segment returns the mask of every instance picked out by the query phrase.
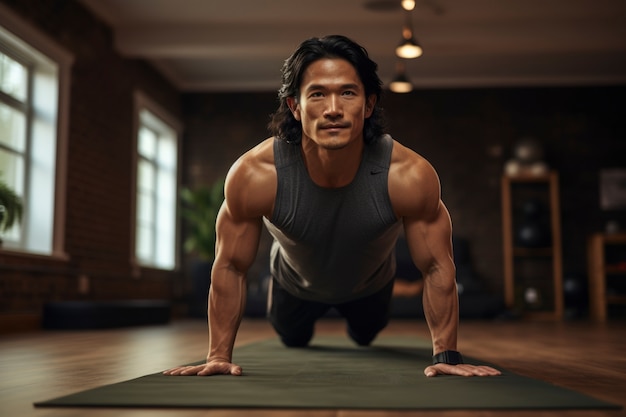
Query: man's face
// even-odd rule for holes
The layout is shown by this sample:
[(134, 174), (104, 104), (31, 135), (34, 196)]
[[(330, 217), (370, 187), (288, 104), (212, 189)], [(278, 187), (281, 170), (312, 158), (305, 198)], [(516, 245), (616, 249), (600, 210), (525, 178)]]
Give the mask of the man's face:
[(376, 98), (374, 94), (366, 98), (364, 87), (355, 69), (348, 61), (338, 58), (324, 58), (313, 62), (304, 71), (300, 88), (300, 95), (298, 101), (293, 98), (288, 99), (288, 103), (295, 118), (302, 123), (303, 141), (311, 140), (321, 147), (328, 149), (341, 149), (356, 140), (363, 140), (363, 132), (364, 120), (371, 116)]

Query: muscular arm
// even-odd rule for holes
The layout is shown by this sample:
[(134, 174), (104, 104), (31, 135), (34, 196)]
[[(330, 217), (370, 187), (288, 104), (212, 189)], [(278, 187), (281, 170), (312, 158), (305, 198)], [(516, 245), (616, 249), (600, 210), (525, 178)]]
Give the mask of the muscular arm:
[[(256, 255), (262, 224), (260, 218), (238, 219), (234, 216), (227, 199), (222, 207), (218, 216), (217, 227), (216, 256), (212, 271), (211, 285), (208, 302), (209, 334), (209, 352), (207, 358), (207, 363), (216, 362), (220, 363), (231, 362), (233, 347), (245, 306), (246, 294), (246, 274)], [(241, 373), (241, 369), (230, 369), (236, 373)]]
[(446, 350), (457, 350), (458, 308), (458, 299), (455, 278), (455, 266), (452, 259), (451, 226), (448, 210), (440, 200), (428, 218), (408, 217), (404, 218), (406, 236), (412, 258), (424, 276), (423, 304), (424, 312), (431, 333), (434, 355)]
[[(423, 158), (395, 142), (389, 177), (389, 190), (391, 201), (398, 215), (403, 218), (407, 242), (413, 261), (424, 277), (423, 302), (424, 313), (430, 330), (434, 355), (447, 350), (457, 350), (458, 312), (458, 299), (456, 283), (456, 271), (453, 259), (452, 236), (452, 226), (448, 211), (441, 199), (439, 179), (433, 167)], [(466, 376), (477, 375), (498, 375), (500, 371), (484, 366), (438, 364), (425, 368), (426, 376), (434, 376), (438, 374), (453, 374)]]
[(276, 189), (276, 175), (273, 163), (272, 139), (268, 139), (241, 157), (230, 170), (225, 182), (225, 200), (218, 214), (216, 225), (216, 256), (213, 264), (208, 302), (208, 318), (209, 350), (206, 364), (195, 366), (182, 366), (165, 371), (165, 375), (202, 375), (225, 374), (240, 375), (242, 371), (240, 366), (232, 363), (232, 353), (238, 329), (244, 312), (246, 297), (246, 273), (256, 257), (262, 226), (262, 217), (271, 215)]
[(410, 192), (405, 192), (398, 205), (402, 211), (406, 237), (412, 259), (424, 277), (423, 306), (425, 315), (431, 334), (434, 354), (447, 350), (457, 350), (458, 300), (455, 277), (456, 272), (452, 254), (452, 228), (449, 213), (441, 200), (439, 182), (435, 172), (425, 160), (418, 158), (411, 166), (411, 172), (406, 173), (404, 177), (406, 182), (400, 187), (413, 187)]

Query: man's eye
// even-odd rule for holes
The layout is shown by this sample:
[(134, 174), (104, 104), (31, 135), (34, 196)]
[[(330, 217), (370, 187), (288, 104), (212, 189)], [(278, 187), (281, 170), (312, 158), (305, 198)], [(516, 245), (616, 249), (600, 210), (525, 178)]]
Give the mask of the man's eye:
[(355, 95), (357, 94), (353, 91), (349, 90), (348, 91), (344, 91), (343, 94), (344, 95)]
[(322, 97), (322, 93), (320, 92), (314, 92), (310, 94), (310, 97)]

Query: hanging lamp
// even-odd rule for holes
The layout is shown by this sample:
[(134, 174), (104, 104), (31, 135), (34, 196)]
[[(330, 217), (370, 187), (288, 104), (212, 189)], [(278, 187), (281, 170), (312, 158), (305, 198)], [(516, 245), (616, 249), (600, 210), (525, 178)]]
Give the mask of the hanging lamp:
[(404, 10), (410, 11), (414, 9), (415, 7), (415, 0), (401, 0), (401, 4)]
[(415, 38), (413, 32), (411, 20), (411, 12), (407, 10), (406, 13), (406, 21), (403, 27), (402, 32), (402, 40), (396, 48), (396, 55), (401, 58), (407, 59), (411, 59), (416, 58), (422, 55), (423, 50)]
[(389, 86), (390, 91), (397, 93), (407, 93), (413, 90), (413, 85), (407, 76), (405, 66), (402, 61), (398, 61), (396, 65), (396, 74), (394, 78), (390, 83)]

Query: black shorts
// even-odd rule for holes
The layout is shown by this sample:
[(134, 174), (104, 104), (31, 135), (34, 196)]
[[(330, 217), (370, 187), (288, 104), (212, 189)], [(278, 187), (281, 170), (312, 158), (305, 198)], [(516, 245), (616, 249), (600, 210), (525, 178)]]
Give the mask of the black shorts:
[(388, 324), (390, 316), (390, 307), (393, 288), (393, 280), (380, 290), (374, 294), (348, 302), (339, 304), (329, 304), (305, 300), (295, 297), (284, 289), (272, 277), (271, 300), (269, 307), (269, 320), (285, 345), (295, 347), (306, 346), (313, 336), (315, 322), (326, 314), (331, 308), (335, 308), (347, 321), (347, 330), (350, 337), (359, 345), (369, 345), (379, 332)]

